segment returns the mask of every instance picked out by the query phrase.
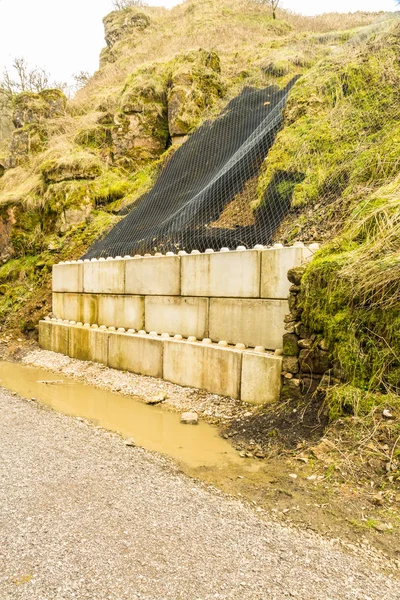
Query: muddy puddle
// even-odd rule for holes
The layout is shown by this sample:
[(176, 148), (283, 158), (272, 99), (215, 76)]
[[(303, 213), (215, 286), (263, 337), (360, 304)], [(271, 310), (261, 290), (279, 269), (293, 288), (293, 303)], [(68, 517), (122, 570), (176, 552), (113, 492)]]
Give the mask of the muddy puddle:
[[(228, 466), (243, 466), (243, 460), (229, 443), (220, 437), (216, 428), (203, 422), (196, 426), (181, 425), (179, 414), (170, 412), (159, 406), (149, 406), (137, 399), (120, 395), (91, 386), (85, 385), (42, 369), (23, 365), (16, 363), (0, 362), (0, 385), (28, 399), (35, 398), (38, 402), (64, 414), (85, 418), (91, 422), (108, 430), (116, 432), (125, 438), (133, 438), (138, 446), (166, 455), (174, 459), (187, 469), (212, 468), (224, 469)], [(254, 460), (254, 465), (246, 464), (246, 469), (253, 470), (257, 464)]]
[[(180, 414), (171, 412), (161, 406), (149, 406), (137, 398), (124, 396), (91, 386), (43, 369), (15, 363), (0, 362), (0, 385), (28, 399), (34, 398), (41, 404), (64, 414), (83, 418), (105, 429), (118, 433), (125, 438), (133, 438), (137, 445), (172, 458), (186, 475), (196, 478), (242, 500), (246, 500), (270, 513), (278, 513), (285, 522), (316, 531), (329, 536), (340, 537), (357, 543), (361, 532), (349, 525), (357, 514), (353, 498), (350, 504), (340, 497), (336, 498), (326, 486), (307, 484), (307, 476), (315, 473), (312, 466), (293, 462), (287, 458), (271, 458), (267, 461), (241, 458), (228, 441), (220, 437), (217, 428), (202, 422), (197, 426), (189, 426), (180, 424)], [(390, 557), (394, 552), (394, 541), (385, 537), (373, 539), (373, 533), (362, 532)], [(298, 475), (296, 479), (292, 479), (295, 468)]]

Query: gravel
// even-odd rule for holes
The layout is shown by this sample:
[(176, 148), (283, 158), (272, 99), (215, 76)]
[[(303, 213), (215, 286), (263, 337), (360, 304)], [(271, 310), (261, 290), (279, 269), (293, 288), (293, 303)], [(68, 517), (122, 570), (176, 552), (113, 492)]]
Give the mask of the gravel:
[(236, 399), (220, 396), (196, 389), (182, 387), (162, 380), (121, 371), (96, 363), (79, 361), (50, 351), (36, 350), (23, 357), (23, 363), (33, 366), (47, 369), (65, 376), (73, 378), (83, 383), (92, 385), (128, 396), (137, 396), (145, 400), (151, 398), (165, 397), (164, 407), (180, 412), (191, 411), (199, 413), (208, 420), (229, 421), (239, 417), (249, 410), (249, 406)]
[(312, 534), (265, 521), (252, 509), (184, 476), (175, 470), (169, 460), (135, 447), (127, 447), (121, 439), (81, 420), (61, 415), (0, 389), (0, 600), (136, 600), (206, 600), (210, 599), (271, 600), (294, 598), (301, 600), (399, 600), (400, 582), (375, 572), (371, 561), (344, 553), (338, 545)]

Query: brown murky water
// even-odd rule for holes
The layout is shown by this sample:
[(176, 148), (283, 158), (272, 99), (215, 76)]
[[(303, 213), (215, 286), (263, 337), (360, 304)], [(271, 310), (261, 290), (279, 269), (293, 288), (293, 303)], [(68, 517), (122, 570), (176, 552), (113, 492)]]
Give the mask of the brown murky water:
[(0, 362), (0, 385), (28, 399), (35, 398), (41, 403), (64, 414), (82, 417), (106, 429), (119, 433), (125, 438), (132, 437), (139, 446), (169, 456), (188, 468), (193, 469), (200, 467), (225, 467), (229, 465), (242, 465), (243, 461), (229, 443), (218, 435), (216, 428), (202, 422), (197, 426), (185, 426), (180, 423), (180, 415), (166, 410), (159, 406), (149, 406), (132, 397), (127, 397), (76, 382), (45, 370), (16, 363)]

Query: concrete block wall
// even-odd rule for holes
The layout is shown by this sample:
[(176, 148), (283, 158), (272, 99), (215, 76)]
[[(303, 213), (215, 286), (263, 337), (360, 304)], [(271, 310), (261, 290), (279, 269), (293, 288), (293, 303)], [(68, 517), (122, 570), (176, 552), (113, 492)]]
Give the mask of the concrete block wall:
[(198, 252), (148, 256), (122, 257), (61, 263), (53, 268), (53, 320), (40, 323), (40, 341), (43, 347), (83, 360), (90, 360), (143, 375), (162, 378), (177, 384), (204, 389), (217, 394), (232, 396), (253, 403), (273, 402), (279, 398), (282, 358), (264, 351), (281, 349), (285, 316), (289, 311), (288, 298), (290, 283), (287, 278), (287, 271), (311, 259), (318, 246), (298, 243), (289, 248), (278, 244), (270, 248), (258, 246), (251, 250), (244, 249)]
[(287, 279), (287, 271), (310, 259), (317, 247), (299, 243), (289, 248), (278, 244), (269, 249), (259, 245), (252, 250), (245, 249), (198, 252), (161, 255), (78, 261), (56, 265), (53, 271), (53, 312), (56, 318), (101, 325), (160, 333), (179, 334), (185, 337), (210, 338), (213, 342), (226, 341), (231, 344), (242, 343), (249, 347), (261, 346), (273, 350), (281, 347), (285, 314), (289, 312), (287, 300), (290, 285)]
[(230, 396), (254, 404), (260, 404), (278, 401), (281, 387), (282, 357), (266, 352), (262, 347), (247, 351), (244, 345), (230, 346), (224, 341), (216, 344), (207, 338), (202, 341), (195, 341), (193, 337), (186, 340), (180, 334), (172, 337), (167, 334), (159, 335), (152, 333), (128, 331), (120, 328), (92, 325), (47, 318), (39, 323), (39, 343), (43, 349), (59, 352), (80, 360), (98, 362), (113, 368), (128, 371), (134, 373), (163, 379), (183, 386), (203, 389), (215, 394)]

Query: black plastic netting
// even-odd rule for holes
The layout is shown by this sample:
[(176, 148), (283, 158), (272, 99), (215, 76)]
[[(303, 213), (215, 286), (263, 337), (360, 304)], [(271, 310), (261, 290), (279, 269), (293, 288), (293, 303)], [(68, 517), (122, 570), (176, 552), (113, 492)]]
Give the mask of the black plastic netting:
[(265, 192), (268, 202), (261, 202), (257, 209), (251, 210), (251, 202), (256, 196), (257, 181), (261, 166), (282, 125), (282, 113), (289, 92), (296, 81), (297, 76), (283, 90), (273, 85), (263, 89), (245, 88), (240, 95), (233, 99), (215, 120), (205, 122), (172, 156), (164, 167), (152, 189), (124, 211), (127, 215), (102, 239), (98, 240), (83, 258), (93, 258), (184, 250), (189, 252), (195, 249), (203, 251), (209, 248), (216, 250), (226, 247), (232, 249), (238, 246), (252, 247), (256, 244), (268, 244), (290, 206), (293, 189), (301, 174), (280, 172)]

